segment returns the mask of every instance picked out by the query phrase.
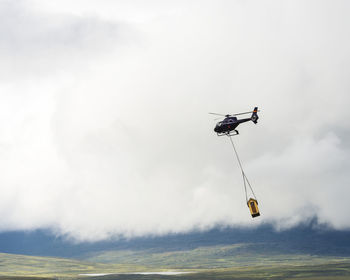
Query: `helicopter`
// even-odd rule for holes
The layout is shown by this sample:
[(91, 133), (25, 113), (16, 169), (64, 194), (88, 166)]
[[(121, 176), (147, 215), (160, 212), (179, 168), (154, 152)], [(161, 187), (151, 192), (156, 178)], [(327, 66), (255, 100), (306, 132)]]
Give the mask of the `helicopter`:
[[(234, 136), (239, 134), (238, 130), (236, 130), (237, 126), (242, 123), (249, 121), (253, 121), (256, 125), (258, 119), (259, 119), (257, 112), (259, 112), (258, 107), (254, 107), (253, 111), (234, 114), (226, 114), (226, 115), (214, 113), (208, 113), (211, 114), (218, 115), (226, 117), (223, 120), (217, 123), (214, 129), (218, 136)], [(249, 114), (252, 113), (251, 117), (249, 118), (237, 119), (238, 114), (239, 115)]]

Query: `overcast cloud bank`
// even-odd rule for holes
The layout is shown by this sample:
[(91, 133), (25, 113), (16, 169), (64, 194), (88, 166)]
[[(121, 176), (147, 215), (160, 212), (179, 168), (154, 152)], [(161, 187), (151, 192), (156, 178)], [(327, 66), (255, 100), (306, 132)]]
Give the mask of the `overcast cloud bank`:
[[(0, 195), (1, 230), (49, 228), (79, 240), (98, 240), (118, 235), (131, 236), (171, 233), (210, 228), (216, 225), (254, 226), (263, 223), (274, 223), (277, 228), (290, 227), (317, 214), (319, 221), (340, 229), (349, 228), (347, 201), (349, 195), (349, 87), (349, 3), (345, 1), (228, 1), (152, 2), (147, 5), (137, 2), (86, 1), (62, 2), (56, 5), (40, 1), (0, 1), (0, 38), (0, 167)], [(246, 206), (241, 178), (228, 138), (217, 138), (213, 131), (215, 123), (207, 112), (232, 113), (249, 110), (255, 106), (261, 107), (259, 124), (248, 123), (239, 127), (240, 135), (234, 138), (248, 176), (257, 195), (262, 216), (252, 221)]]

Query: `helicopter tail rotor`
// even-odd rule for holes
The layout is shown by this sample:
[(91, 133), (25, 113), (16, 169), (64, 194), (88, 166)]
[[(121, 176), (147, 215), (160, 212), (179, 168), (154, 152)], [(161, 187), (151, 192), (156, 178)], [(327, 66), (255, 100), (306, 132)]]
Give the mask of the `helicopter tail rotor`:
[(256, 125), (258, 119), (259, 119), (257, 112), (258, 112), (258, 107), (255, 107), (252, 114), (251, 119)]

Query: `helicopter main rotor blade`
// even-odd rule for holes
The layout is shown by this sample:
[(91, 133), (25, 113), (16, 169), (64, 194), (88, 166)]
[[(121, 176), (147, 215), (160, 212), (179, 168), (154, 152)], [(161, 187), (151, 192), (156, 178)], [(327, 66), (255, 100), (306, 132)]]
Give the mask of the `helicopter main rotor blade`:
[[(230, 115), (233, 116), (241, 115), (246, 114), (250, 114), (254, 112), (255, 111), (251, 111), (247, 112), (244, 112)], [(258, 113), (260, 110), (257, 110)]]
[(217, 115), (221, 116), (225, 116), (227, 115), (215, 113), (209, 112), (209, 114)]

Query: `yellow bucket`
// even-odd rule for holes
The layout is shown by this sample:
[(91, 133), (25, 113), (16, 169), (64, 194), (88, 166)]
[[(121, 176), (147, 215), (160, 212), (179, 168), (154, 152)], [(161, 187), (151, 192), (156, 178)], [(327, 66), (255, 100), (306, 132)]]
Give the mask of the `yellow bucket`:
[(248, 206), (250, 210), (250, 212), (253, 218), (256, 217), (260, 216), (258, 205), (258, 203), (256, 199), (250, 198), (247, 203)]

